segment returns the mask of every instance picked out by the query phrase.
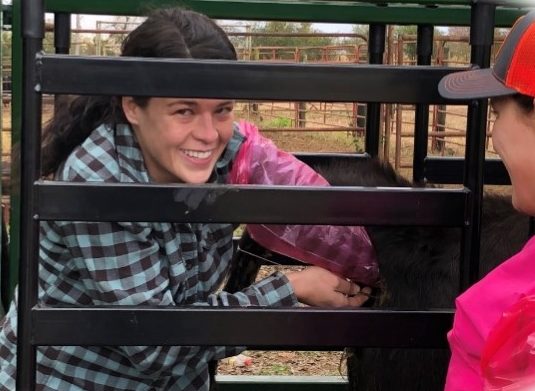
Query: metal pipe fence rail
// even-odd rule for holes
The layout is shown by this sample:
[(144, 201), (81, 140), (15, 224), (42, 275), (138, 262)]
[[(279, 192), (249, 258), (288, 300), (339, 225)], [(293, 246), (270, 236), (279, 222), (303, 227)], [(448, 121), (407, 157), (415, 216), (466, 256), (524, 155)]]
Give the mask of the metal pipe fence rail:
[[(347, 118), (349, 126), (339, 126), (338, 122), (346, 119), (347, 116), (334, 116), (334, 109), (322, 108), (320, 103), (319, 111), (323, 111), (323, 122), (318, 121), (314, 105), (306, 102), (295, 102), (290, 112), (279, 111), (277, 116), (269, 118), (272, 114), (262, 110), (255, 110), (243, 114), (250, 115), (261, 115), (263, 121), (267, 118), (267, 124), (258, 124), (262, 130), (273, 131), (305, 131), (309, 132), (326, 131), (346, 131), (356, 135), (364, 132), (366, 105), (351, 103), (353, 110), (351, 118)], [(309, 50), (314, 58), (308, 57), (305, 62), (351, 62), (358, 63), (367, 62), (367, 43), (361, 45), (347, 45), (300, 47), (237, 47), (239, 58), (267, 61), (268, 59), (281, 61), (280, 57), (286, 52), (291, 53), (294, 62), (301, 62)], [(410, 163), (402, 160), (402, 138), (410, 137), (414, 138), (414, 130), (409, 133), (402, 130), (406, 126), (414, 127), (414, 120), (389, 122), (394, 118), (405, 113), (411, 115), (413, 110), (402, 105), (396, 105), (392, 116), (390, 108), (383, 106), (381, 130), (383, 149), (382, 157), (389, 162), (390, 150), (390, 134), (395, 133), (396, 137), (393, 160), (396, 168), (413, 168), (412, 157)], [(456, 153), (464, 147), (464, 143), (452, 139), (451, 143), (455, 152), (445, 147), (450, 137), (457, 138), (466, 134), (448, 132), (457, 129), (446, 122), (446, 116), (453, 117), (459, 115), (443, 106), (432, 106), (433, 113), (428, 134), (431, 139), (432, 151), (442, 153)], [(451, 43), (459, 43), (468, 45), (469, 36), (450, 37), (435, 36), (432, 42), (438, 46), (431, 60), (433, 64), (469, 66), (468, 54), (461, 60), (448, 59), (446, 44)], [(389, 33), (387, 47), (393, 53), (385, 63), (401, 65), (416, 64), (417, 60), (406, 59), (406, 45), (416, 45), (418, 36), (400, 35), (395, 40)], [(360, 34), (340, 33), (273, 33), (228, 31), (228, 35), (237, 37), (276, 36), (307, 37), (346, 37), (359, 38), (363, 42), (367, 42), (367, 37)], [(126, 29), (71, 29), (71, 34), (88, 33), (97, 34), (96, 39), (100, 43), (100, 34), (125, 35), (141, 22), (127, 23), (133, 27)], [(422, 179), (422, 166), (426, 164), (419, 157), (415, 177)], [(494, 38), (493, 49), (494, 54), (503, 40), (503, 34)], [(11, 99), (9, 86), (9, 94), (3, 96), (4, 106), (8, 105)], [(9, 154), (3, 157), (7, 162), (4, 171), (9, 170)], [(46, 24), (45, 31), (53, 31), (53, 24)], [(416, 144), (417, 155), (426, 150)], [(10, 175), (4, 174), (3, 179), (4, 183), (8, 183)], [(3, 76), (10, 78), (11, 69), (7, 72), (3, 71)], [(113, 53), (118, 54), (120, 47), (116, 44)], [(259, 107), (258, 103), (249, 103), (248, 106)], [(280, 119), (290, 120), (292, 126), (288, 126), (287, 122)], [(98, 44), (96, 55), (101, 55)], [(327, 122), (327, 111), (331, 114)], [(3, 130), (10, 133), (11, 129), (7, 128)], [(110, 24), (116, 22), (96, 22)], [(278, 122), (284, 127), (276, 127)], [(461, 182), (460, 176), (455, 180)], [(251, 57), (251, 51), (256, 54)], [(349, 113), (348, 108), (344, 112)]]
[[(423, 311), (232, 308), (221, 309), (112, 307), (90, 308), (41, 307), (38, 303), (38, 227), (41, 220), (217, 222), (247, 222), (360, 225), (389, 224), (454, 226), (463, 228), (461, 290), (477, 279), (483, 161), (482, 156), (486, 122), (486, 101), (469, 102), (468, 138), (464, 169), (464, 186), (457, 189), (300, 188), (219, 186), (95, 184), (53, 183), (40, 180), (41, 94), (90, 94), (205, 97), (282, 100), (362, 101), (368, 103), (368, 130), (371, 135), (378, 124), (381, 103), (443, 104), (448, 102), (437, 95), (436, 86), (441, 77), (456, 69), (426, 66), (412, 67), (380, 66), (387, 22), (472, 24), (472, 63), (488, 67), (496, 2), (483, 0), (475, 2), (438, 0), (432, 4), (458, 6), (450, 9), (405, 5), (404, 1), (390, 2), (389, 7), (377, 7), (372, 3), (315, 1), (298, 3), (287, 1), (260, 1), (248, 6), (245, 1), (185, 1), (192, 7), (218, 18), (286, 18), (323, 21), (355, 21), (355, 9), (363, 12), (358, 22), (371, 22), (370, 57), (372, 65), (331, 66), (327, 65), (263, 64), (217, 61), (97, 58), (39, 54), (44, 33), (44, 12), (136, 13), (142, 2), (126, 0), (96, 0), (84, 3), (61, 0), (37, 1), (14, 1), (15, 15), (22, 16), (13, 25), (22, 35), (22, 72), (13, 78), (22, 81), (23, 91), (14, 90), (14, 105), (20, 107), (21, 149), (19, 309), (17, 390), (34, 390), (36, 370), (36, 345), (181, 345), (247, 345), (272, 349), (296, 348), (307, 350), (349, 346), (416, 347), (444, 347), (446, 331), (451, 327), (452, 310)], [(507, 8), (498, 16), (499, 23), (510, 22), (522, 11)], [(367, 145), (368, 156), (377, 154), (377, 140), (370, 136)], [(524, 0), (510, 4), (527, 5)], [(421, 6), (432, 3), (421, 0)]]

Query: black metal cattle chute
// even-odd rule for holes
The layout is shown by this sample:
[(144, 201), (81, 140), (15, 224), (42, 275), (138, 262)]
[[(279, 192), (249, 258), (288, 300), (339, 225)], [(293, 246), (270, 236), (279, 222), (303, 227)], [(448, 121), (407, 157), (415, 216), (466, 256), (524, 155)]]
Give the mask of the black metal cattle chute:
[[(437, 82), (454, 69), (427, 66), (432, 29), (428, 26), (419, 26), (419, 67), (386, 67), (379, 65), (384, 47), (384, 24), (371, 25), (370, 65), (349, 65), (345, 66), (270, 64), (216, 61), (191, 61), (131, 58), (95, 58), (41, 53), (44, 30), (44, 2), (26, 0), (22, 3), (23, 75), (21, 158), (21, 216), (17, 390), (35, 389), (36, 347), (50, 345), (231, 345), (268, 349), (340, 349), (347, 346), (380, 347), (446, 347), (446, 331), (451, 327), (452, 311), (345, 310), (306, 308), (293, 309), (160, 307), (43, 307), (38, 304), (38, 272), (39, 222), (48, 220), (97, 221), (272, 223), (357, 225), (437, 225), (463, 228), (461, 290), (470, 285), (478, 274), (478, 244), (483, 180), (484, 140), (487, 108), (486, 101), (469, 102), (466, 162), (464, 166), (464, 187), (453, 189), (300, 188), (217, 185), (166, 185), (62, 183), (40, 179), (41, 107), (42, 94), (136, 95), (273, 100), (353, 102), (368, 102), (367, 155), (377, 156), (380, 103), (418, 104), (417, 127), (426, 128), (426, 105), (451, 103), (438, 96)], [(472, 62), (483, 67), (489, 66), (496, 2), (477, 1), (472, 4)], [(69, 14), (56, 14), (56, 44), (59, 53), (68, 53)], [(420, 131), (415, 159), (415, 176), (420, 180), (425, 174), (425, 131)], [(185, 193), (203, 200), (198, 206), (187, 204)]]

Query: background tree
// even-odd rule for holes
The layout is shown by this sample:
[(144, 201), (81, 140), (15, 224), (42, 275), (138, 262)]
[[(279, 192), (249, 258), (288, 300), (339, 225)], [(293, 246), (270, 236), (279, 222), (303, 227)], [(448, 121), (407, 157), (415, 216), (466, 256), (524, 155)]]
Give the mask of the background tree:
[[(296, 55), (296, 48), (318, 48), (335, 44), (332, 38), (323, 36), (311, 37), (300, 37), (292, 36), (292, 34), (302, 33), (309, 34), (321, 34), (321, 31), (313, 28), (311, 23), (299, 23), (287, 22), (272, 21), (268, 22), (256, 23), (251, 27), (251, 32), (256, 33), (276, 34), (272, 36), (252, 36), (251, 43), (252, 48), (266, 47), (275, 48), (287, 48), (287, 50), (282, 49), (272, 50), (256, 50), (255, 57), (267, 59), (272, 58), (274, 54), (278, 60), (294, 60)], [(320, 49), (305, 49), (298, 51), (302, 54), (299, 60), (304, 61), (320, 60), (322, 54)]]

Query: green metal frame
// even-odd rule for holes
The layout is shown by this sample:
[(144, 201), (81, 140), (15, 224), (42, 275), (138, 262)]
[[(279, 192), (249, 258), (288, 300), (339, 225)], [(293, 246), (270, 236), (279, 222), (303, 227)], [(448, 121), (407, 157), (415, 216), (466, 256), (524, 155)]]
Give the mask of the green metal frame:
[[(363, 2), (348, 0), (302, 0), (298, 1), (280, 0), (88, 0), (81, 1), (62, 0), (45, 0), (46, 12), (116, 15), (141, 15), (147, 9), (159, 6), (178, 5), (193, 9), (219, 19), (270, 20), (304, 21), (338, 23), (366, 24), (373, 23), (398, 24), (425, 24), (459, 26), (468, 26), (470, 22), (470, 10), (471, 0), (404, 0), (392, 1), (382, 0)], [(21, 0), (13, 0), (12, 7), (12, 141), (13, 145), (12, 168), (10, 258), (11, 262), (10, 288), (12, 292), (18, 280), (19, 238), (20, 221), (19, 214), (20, 205), (19, 188), (20, 178), (15, 157), (21, 134), (21, 96), (22, 74), (21, 13)], [(496, 27), (510, 27), (518, 17), (526, 12), (525, 8), (533, 7), (533, 0), (523, 0), (501, 1), (497, 0)], [(302, 383), (292, 384), (281, 382), (260, 388), (258, 382), (252, 384), (231, 379), (221, 383), (221, 390), (256, 389), (284, 390), (313, 389), (311, 384)], [(316, 384), (318, 389), (342, 390), (346, 385), (342, 382), (335, 381), (330, 384)]]
[[(95, 0), (83, 2), (74, 2), (70, 0), (45, 0), (46, 12), (62, 12), (94, 14), (136, 15), (143, 14), (145, 10), (159, 6), (180, 5), (202, 12), (214, 18), (223, 19), (311, 21), (318, 22), (363, 24), (374, 23), (399, 24), (430, 24), (437, 25), (466, 26), (470, 24), (470, 0), (442, 0), (432, 1), (428, 0), (412, 1), (370, 1), (365, 3), (353, 1), (339, 1), (319, 0), (315, 1), (265, 0), (116, 0)], [(499, 28), (509, 26), (526, 11), (511, 6), (497, 10), (496, 24)], [(527, 0), (515, 1), (511, 2), (523, 7), (534, 6)]]

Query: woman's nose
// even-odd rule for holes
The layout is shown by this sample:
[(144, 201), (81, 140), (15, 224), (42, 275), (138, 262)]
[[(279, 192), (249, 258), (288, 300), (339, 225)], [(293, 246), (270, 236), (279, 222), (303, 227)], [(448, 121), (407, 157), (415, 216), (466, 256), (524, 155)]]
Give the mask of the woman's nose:
[(199, 116), (199, 119), (193, 132), (194, 137), (206, 143), (208, 143), (218, 140), (219, 134), (216, 123), (211, 113), (207, 113)]

